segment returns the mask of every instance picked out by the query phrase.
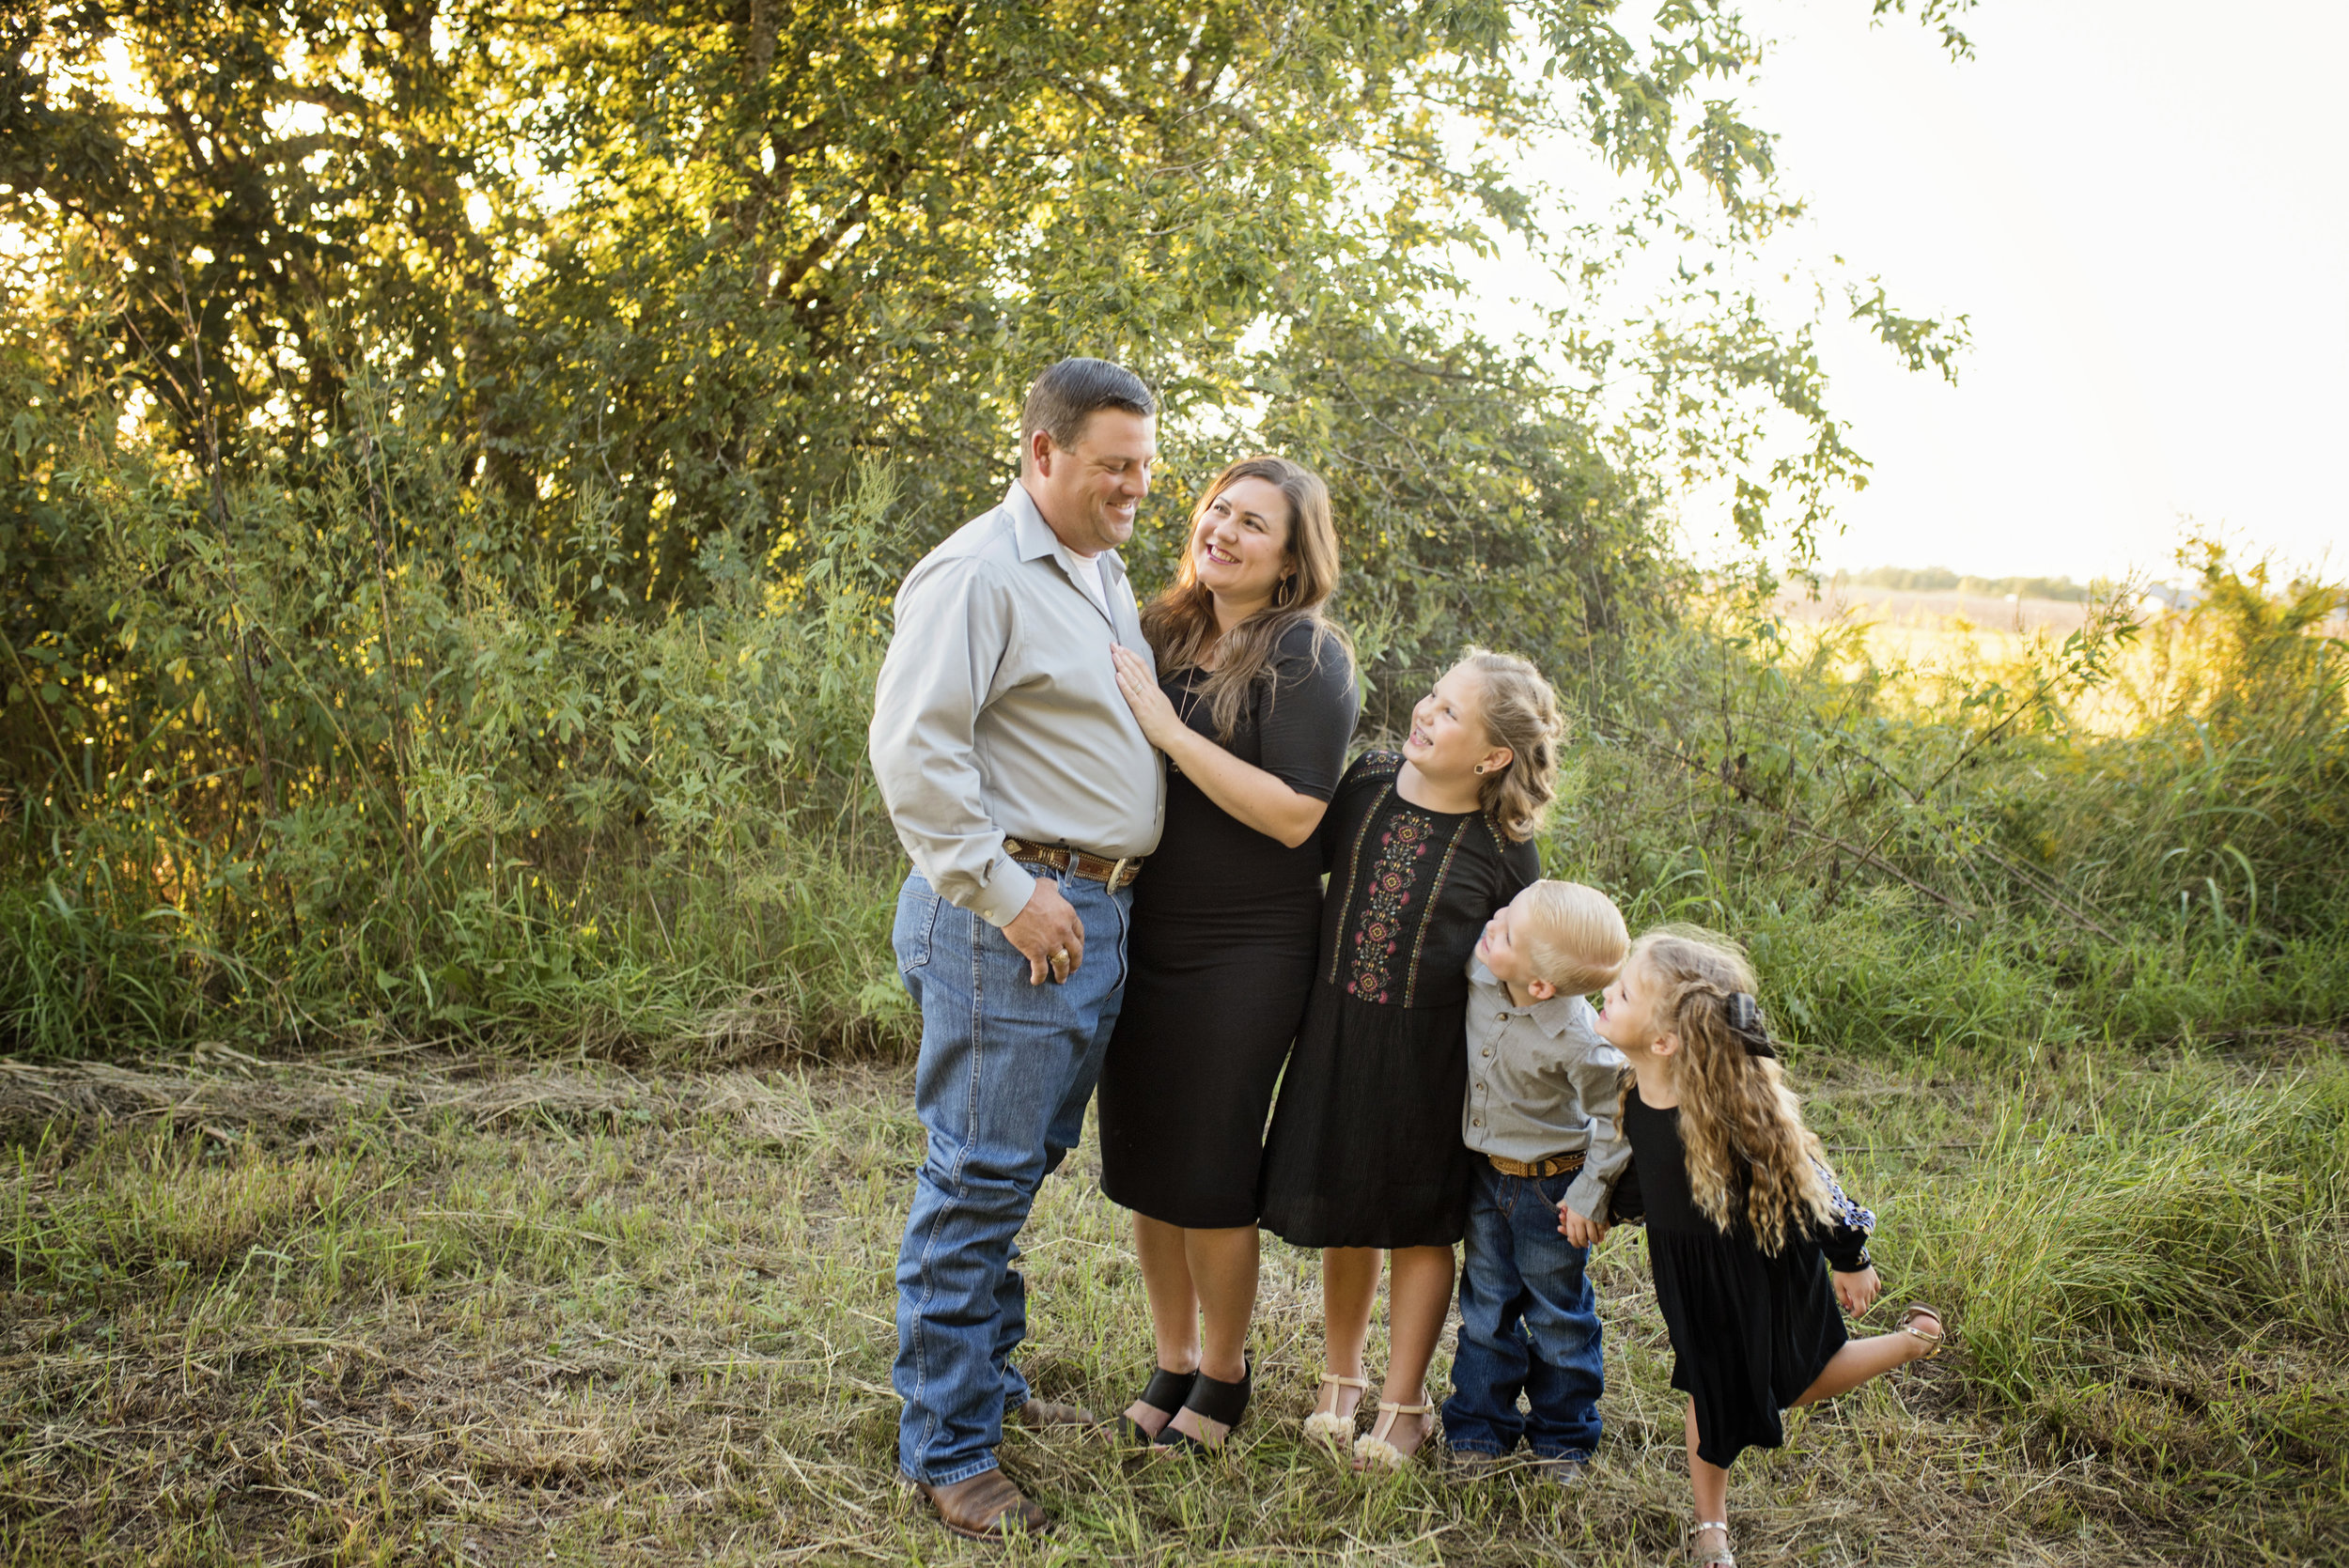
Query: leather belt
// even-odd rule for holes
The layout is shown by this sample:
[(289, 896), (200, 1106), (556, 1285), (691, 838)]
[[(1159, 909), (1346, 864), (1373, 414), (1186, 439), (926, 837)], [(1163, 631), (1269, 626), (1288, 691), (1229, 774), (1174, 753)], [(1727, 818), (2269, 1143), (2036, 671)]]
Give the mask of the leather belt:
[(1543, 1179), (1580, 1170), (1585, 1160), (1585, 1153), (1578, 1151), (1530, 1163), (1489, 1154), (1486, 1157), (1494, 1169), (1503, 1174), (1522, 1178)]
[(1064, 846), (1041, 846), (1008, 836), (1003, 841), (1004, 851), (1014, 860), (1039, 862), (1056, 870), (1070, 872), (1080, 877), (1102, 882), (1113, 891), (1130, 884), (1138, 876), (1145, 861), (1141, 856), (1112, 860)]

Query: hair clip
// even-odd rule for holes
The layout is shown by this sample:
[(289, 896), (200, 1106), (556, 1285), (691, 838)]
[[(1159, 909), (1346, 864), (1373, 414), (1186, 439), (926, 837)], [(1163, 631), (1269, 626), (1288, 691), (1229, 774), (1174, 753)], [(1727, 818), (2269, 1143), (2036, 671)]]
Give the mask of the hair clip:
[(1755, 998), (1749, 993), (1737, 992), (1727, 998), (1728, 1020), (1734, 1032), (1739, 1034), (1748, 1055), (1776, 1059), (1777, 1055), (1762, 1019), (1761, 1010)]

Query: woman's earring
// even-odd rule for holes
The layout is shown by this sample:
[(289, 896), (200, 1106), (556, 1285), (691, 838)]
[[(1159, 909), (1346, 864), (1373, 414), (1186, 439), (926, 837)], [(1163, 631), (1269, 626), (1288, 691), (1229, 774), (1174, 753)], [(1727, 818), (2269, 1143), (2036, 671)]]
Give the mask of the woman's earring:
[(1486, 771), (1486, 766), (1482, 764), (1474, 765), (1473, 771), (1480, 775)]

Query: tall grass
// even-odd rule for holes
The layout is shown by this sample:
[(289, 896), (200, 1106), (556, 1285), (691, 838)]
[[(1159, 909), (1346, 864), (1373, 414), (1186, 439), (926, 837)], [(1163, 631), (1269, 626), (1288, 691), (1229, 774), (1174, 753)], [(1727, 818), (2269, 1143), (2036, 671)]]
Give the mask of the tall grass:
[(2089, 1083), (2073, 1109), (2008, 1101), (1944, 1195), (1949, 1224), (1917, 1238), (1908, 1255), (1921, 1274), (1945, 1282), (1966, 1311), (1969, 1376), (1985, 1393), (2030, 1406), (2078, 1379), (2083, 1346), (2104, 1345), (2107, 1355), (2153, 1352), (2186, 1340), (2234, 1339), (2247, 1329), (2288, 1326), (2328, 1335), (2349, 1327), (2349, 1270), (2341, 1254), (2341, 1227), (2349, 1214), (2349, 1068), (2328, 1056), (2282, 1083), (2251, 1082), (2190, 1060), (2156, 1076), (2134, 1075), (2102, 1094)]
[[(1635, 922), (1690, 917), (1752, 943), (1778, 1015), (1805, 1039), (1893, 1052), (1942, 1047), (2019, 1052), (2091, 1039), (2169, 1040), (2266, 1027), (2341, 1028), (2349, 1009), (2349, 650), (2325, 631), (2341, 591), (2323, 584), (2274, 589), (2262, 567), (2237, 569), (2214, 550), (2200, 556), (2207, 598), (2191, 614), (2142, 627), (2107, 602), (2077, 635), (2037, 640), (2017, 662), (1956, 678), (1879, 667), (1852, 628), (1804, 637), (1766, 614), (1767, 598), (1754, 595), (1653, 636), (1631, 664), (1644, 673), (1589, 713), (1551, 862), (1617, 891)], [(2118, 736), (2074, 722), (2074, 709), (2123, 687), (2138, 721)]]

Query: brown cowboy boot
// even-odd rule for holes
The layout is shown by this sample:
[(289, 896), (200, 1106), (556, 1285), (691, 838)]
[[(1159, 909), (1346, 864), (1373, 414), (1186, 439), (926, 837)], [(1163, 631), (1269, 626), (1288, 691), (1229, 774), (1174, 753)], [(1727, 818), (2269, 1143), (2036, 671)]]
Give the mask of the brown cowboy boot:
[(938, 1485), (916, 1482), (913, 1488), (931, 1502), (944, 1527), (957, 1534), (975, 1539), (998, 1539), (1020, 1528), (1034, 1535), (1050, 1529), (1051, 1521), (1041, 1508), (1028, 1499), (1000, 1468), (993, 1468), (957, 1483)]

